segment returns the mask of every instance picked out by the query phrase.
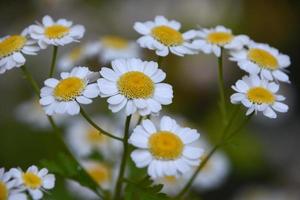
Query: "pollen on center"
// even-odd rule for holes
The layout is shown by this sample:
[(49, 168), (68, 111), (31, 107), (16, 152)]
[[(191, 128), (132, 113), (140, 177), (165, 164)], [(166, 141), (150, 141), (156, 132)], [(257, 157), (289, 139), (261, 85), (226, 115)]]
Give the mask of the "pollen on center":
[(27, 40), (24, 36), (20, 35), (14, 35), (6, 38), (0, 42), (0, 58), (8, 56), (14, 52), (20, 51), (27, 41)]
[(60, 81), (54, 89), (54, 91), (53, 93), (56, 99), (62, 101), (68, 101), (73, 100), (78, 96), (81, 94), (85, 87), (85, 82), (81, 79), (77, 77), (70, 77)]
[(260, 67), (265, 68), (272, 70), (274, 70), (278, 68), (278, 62), (277, 58), (273, 56), (273, 55), (266, 51), (262, 49), (257, 48), (253, 48), (248, 51), (248, 57), (252, 62), (257, 63)]
[(182, 141), (178, 136), (171, 132), (165, 131), (161, 131), (156, 133), (155, 133), (150, 136), (148, 144), (150, 151), (155, 158), (163, 160), (173, 160), (181, 156), (183, 149), (184, 146)]
[(70, 32), (70, 29), (68, 27), (61, 25), (51, 25), (53, 26), (46, 27), (44, 33), (49, 39), (57, 39), (61, 38)]
[(41, 187), (42, 183), (42, 179), (38, 176), (35, 174), (31, 172), (27, 172), (22, 175), (22, 178), (25, 186), (32, 189), (36, 189), (40, 187)]
[(275, 99), (275, 97), (272, 92), (262, 87), (256, 87), (249, 89), (247, 93), (247, 97), (252, 103), (261, 104), (270, 104), (274, 103)]
[(136, 71), (132, 71), (124, 74), (120, 77), (117, 83), (118, 88), (121, 94), (122, 94), (128, 98), (133, 99), (143, 98), (144, 99), (151, 97), (153, 95), (155, 86), (153, 82), (150, 77), (141, 72)]
[(104, 36), (106, 37), (102, 37), (101, 41), (104, 46), (108, 48), (119, 49), (123, 49), (128, 47), (128, 41), (125, 39), (120, 37), (114, 36)]
[(225, 32), (213, 32), (207, 35), (207, 39), (210, 43), (218, 45), (224, 45), (230, 42), (231, 42), (234, 37), (231, 33)]
[(5, 184), (1, 181), (0, 182), (0, 200), (6, 200), (8, 197), (8, 190)]
[(152, 36), (157, 40), (163, 44), (167, 46), (176, 46), (182, 44), (184, 41), (182, 34), (178, 31), (170, 27), (162, 25), (163, 26), (158, 26), (153, 28), (151, 31)]

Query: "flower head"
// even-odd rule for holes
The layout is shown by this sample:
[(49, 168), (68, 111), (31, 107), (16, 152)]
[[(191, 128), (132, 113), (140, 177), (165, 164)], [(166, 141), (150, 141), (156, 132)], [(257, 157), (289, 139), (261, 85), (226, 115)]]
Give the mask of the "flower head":
[(106, 68), (102, 68), (100, 72), (102, 76), (98, 81), (98, 85), (100, 89), (100, 97), (109, 97), (107, 101), (109, 104), (109, 109), (113, 112), (118, 112), (124, 107), (127, 115), (134, 114), (137, 110), (139, 114), (144, 116), (153, 113), (157, 113), (162, 109), (161, 105), (167, 105), (171, 103), (173, 95), (172, 86), (165, 83), (161, 83), (166, 77), (165, 73), (160, 69), (158, 69), (157, 63), (153, 62), (142, 61), (139, 59), (119, 59), (112, 62), (112, 69)]
[(52, 174), (48, 174), (48, 169), (44, 168), (40, 170), (35, 166), (33, 165), (26, 170), (26, 172), (24, 172), (20, 169), (14, 168), (10, 170), (10, 171), (17, 182), (18, 184), (23, 186), (29, 193), (32, 197), (34, 199), (42, 199), (43, 195), (43, 191), (45, 191), (54, 188), (55, 182), (55, 176)]
[(169, 51), (179, 56), (183, 56), (186, 54), (196, 54), (195, 48), (196, 46), (189, 41), (196, 36), (196, 31), (192, 30), (182, 33), (179, 31), (181, 24), (174, 20), (168, 20), (162, 16), (156, 16), (154, 21), (138, 22), (134, 23), (134, 29), (139, 33), (143, 35), (137, 41), (142, 48), (147, 48), (151, 50), (155, 50), (157, 55), (162, 56), (167, 56), (169, 53)]
[(232, 88), (237, 92), (231, 96), (231, 102), (235, 104), (241, 103), (248, 108), (246, 115), (252, 114), (250, 113), (255, 112), (261, 111), (266, 116), (270, 118), (276, 118), (277, 114), (273, 111), (282, 112), (287, 112), (289, 107), (285, 104), (281, 103), (281, 101), (285, 100), (285, 97), (276, 94), (279, 89), (279, 85), (273, 82), (270, 82), (264, 79), (260, 79), (257, 75), (252, 75), (250, 76), (243, 76), (242, 80), (238, 80)]
[(66, 113), (70, 115), (75, 115), (79, 113), (80, 109), (79, 104), (88, 104), (93, 103), (91, 99), (96, 97), (99, 95), (99, 91), (98, 87), (96, 83), (89, 83), (88, 77), (92, 72), (86, 67), (74, 67), (70, 73), (66, 72), (61, 72), (61, 81), (54, 78), (49, 78), (44, 82), (45, 86), (41, 90), (41, 96), (40, 103), (44, 108), (47, 115), (52, 115), (56, 113), (62, 114)]
[(24, 29), (21, 34), (17, 35), (11, 35), (0, 38), (0, 74), (1, 74), (15, 67), (20, 67), (25, 64), (26, 60), (24, 56), (25, 55), (36, 55), (36, 53), (41, 49), (37, 46), (36, 42), (28, 37), (28, 29)]
[(236, 61), (240, 68), (245, 71), (251, 74), (259, 74), (261, 77), (270, 81), (275, 80), (275, 81), (290, 82), (288, 75), (284, 72), (286, 68), (290, 65), (290, 58), (286, 55), (282, 54), (276, 49), (266, 44), (262, 44), (253, 42), (251, 42), (247, 45), (247, 49), (242, 49), (238, 51), (232, 51), (230, 60)]
[(38, 41), (39, 46), (43, 49), (44, 49), (49, 45), (59, 46), (63, 46), (72, 42), (77, 41), (83, 37), (85, 30), (85, 28), (81, 25), (72, 25), (72, 22), (65, 19), (60, 19), (56, 21), (54, 21), (51, 17), (47, 15), (48, 16), (44, 16), (42, 20), (42, 24), (32, 25), (29, 28), (30, 35), (34, 40)]
[(187, 182), (188, 178), (184, 175), (180, 175), (182, 176), (166, 176), (157, 178), (153, 180), (154, 182), (154, 184), (162, 184), (163, 186), (162, 190), (160, 191), (170, 196), (176, 196), (184, 187)]
[(216, 55), (218, 57), (220, 57), (221, 53), (221, 48), (223, 48), (231, 50), (238, 50), (240, 49), (249, 42), (249, 38), (247, 36), (243, 35), (233, 35), (231, 30), (226, 28), (222, 26), (217, 26), (217, 27), (209, 29), (203, 29), (198, 31), (197, 34), (197, 38), (193, 41), (193, 45), (194, 45), (199, 49), (205, 53), (208, 54), (212, 53)]
[(23, 189), (18, 185), (16, 180), (12, 179), (12, 174), (10, 171), (6, 173), (4, 168), (0, 168), (0, 199), (3, 200), (26, 200), (27, 198), (25, 194), (23, 193)]
[(200, 163), (200, 158), (203, 153), (203, 149), (197, 147), (193, 147), (191, 143), (195, 142), (199, 138), (200, 134), (194, 129), (180, 127), (172, 118), (165, 116), (160, 120), (160, 128), (158, 130), (150, 120), (145, 120), (135, 128), (129, 139), (129, 143), (138, 148), (131, 153), (131, 159), (135, 162), (136, 166), (140, 168), (148, 166), (148, 174), (154, 179), (166, 176), (179, 176), (186, 173), (192, 169), (192, 166), (196, 166)]
[(78, 65), (79, 64), (85, 59), (84, 52), (84, 47), (80, 46), (79, 46), (72, 49), (61, 57), (58, 61), (58, 65), (57, 65), (59, 69), (63, 71), (70, 70), (74, 65)]

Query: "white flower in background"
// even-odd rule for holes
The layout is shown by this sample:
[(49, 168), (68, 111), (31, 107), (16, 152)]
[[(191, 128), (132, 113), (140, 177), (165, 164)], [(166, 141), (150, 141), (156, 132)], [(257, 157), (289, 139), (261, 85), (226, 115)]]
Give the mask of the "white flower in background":
[(36, 41), (33, 40), (28, 37), (28, 29), (24, 29), (21, 34), (17, 35), (11, 35), (0, 38), (0, 74), (2, 74), (8, 70), (9, 70), (15, 67), (20, 67), (25, 64), (26, 60), (24, 56), (25, 55), (36, 55), (40, 48), (37, 46)]
[(51, 17), (47, 15), (48, 16), (44, 16), (42, 20), (42, 24), (32, 25), (29, 28), (30, 36), (35, 40), (36, 40), (41, 48), (44, 49), (49, 45), (59, 46), (63, 46), (70, 43), (75, 42), (76, 42), (83, 37), (85, 30), (84, 26), (80, 25), (72, 25), (73, 23), (72, 22), (65, 19), (60, 19), (56, 21), (54, 21)]
[[(82, 161), (83, 166), (87, 172), (94, 180), (97, 183), (103, 188), (109, 190), (113, 190), (118, 173), (118, 172), (117, 168), (106, 163), (97, 161), (89, 160), (87, 161)], [(70, 191), (76, 195), (76, 197), (80, 196), (81, 198), (86, 200), (89, 199), (94, 199), (92, 200), (99, 198), (94, 192), (87, 188), (82, 186), (78, 183), (74, 181), (69, 181), (68, 180), (67, 185)]]
[(141, 124), (136, 127), (129, 139), (129, 143), (138, 148), (131, 153), (131, 157), (137, 167), (141, 168), (148, 166), (148, 174), (154, 179), (167, 176), (180, 176), (192, 170), (193, 166), (197, 166), (200, 162), (200, 158), (203, 153), (203, 148), (193, 147), (193, 143), (199, 139), (200, 135), (195, 129), (180, 127), (172, 118), (165, 116), (161, 118), (159, 130), (158, 130), (150, 120), (143, 120)]
[[(197, 176), (192, 185), (196, 188), (205, 189), (212, 189), (217, 187), (222, 184), (225, 180), (226, 176), (228, 175), (229, 169), (229, 162), (227, 158), (224, 153), (220, 152), (216, 152), (208, 161), (204, 167)], [(204, 158), (205, 154), (201, 157)]]
[(130, 41), (124, 38), (116, 36), (105, 36), (100, 39), (100, 51), (99, 58), (101, 63), (108, 63), (112, 61), (113, 60), (118, 59), (135, 58), (140, 56), (140, 50), (138, 46), (135, 41)]
[(245, 71), (251, 74), (259, 74), (263, 78), (272, 81), (272, 80), (285, 82), (289, 83), (289, 76), (285, 73), (285, 69), (289, 66), (291, 62), (289, 56), (282, 54), (276, 49), (266, 44), (257, 43), (253, 42), (250, 42), (247, 49), (243, 49), (239, 51), (232, 51), (230, 60), (236, 61), (240, 68)]
[(23, 192), (22, 194), (23, 189), (17, 185), (17, 181), (12, 179), (12, 173), (10, 172), (5, 172), (5, 170), (4, 168), (0, 168), (0, 200), (26, 200), (27, 198), (27, 197)]
[(47, 192), (46, 191), (54, 188), (55, 182), (55, 176), (52, 174), (48, 174), (48, 169), (44, 168), (40, 170), (35, 166), (34, 165), (30, 167), (29, 167), (26, 172), (24, 172), (20, 169), (14, 168), (10, 170), (10, 171), (17, 182), (17, 184), (23, 186), (29, 193), (32, 197), (34, 199), (42, 199), (43, 195), (43, 192)]
[(173, 94), (172, 85), (160, 82), (165, 79), (166, 75), (161, 69), (158, 69), (157, 63), (153, 62), (142, 61), (139, 59), (119, 59), (112, 62), (112, 69), (103, 67), (100, 72), (103, 78), (98, 79), (98, 84), (100, 91), (100, 97), (109, 97), (107, 101), (109, 104), (109, 109), (114, 113), (119, 111), (124, 108), (127, 115), (133, 114), (137, 111), (139, 114), (144, 116), (153, 113), (158, 113), (162, 107), (161, 105), (167, 105), (172, 103)]
[(232, 31), (222, 26), (217, 26), (217, 27), (209, 29), (202, 29), (197, 32), (197, 38), (193, 41), (193, 45), (195, 45), (197, 49), (199, 49), (203, 52), (207, 54), (213, 53), (214, 54), (218, 57), (222, 56), (221, 55), (221, 48), (227, 49), (230, 50), (237, 50), (242, 49), (244, 45), (248, 44), (249, 40), (248, 36), (242, 35), (233, 35)]
[(160, 177), (156, 179), (152, 180), (154, 181), (154, 184), (163, 184), (163, 187), (161, 191), (162, 192), (170, 196), (176, 196), (184, 187), (188, 180), (186, 176), (182, 175), (183, 176), (168, 176)]
[(193, 45), (190, 40), (196, 36), (196, 31), (192, 30), (182, 33), (179, 31), (181, 24), (174, 20), (168, 20), (162, 16), (156, 16), (154, 21), (138, 22), (134, 23), (134, 29), (139, 33), (143, 35), (137, 41), (142, 48), (147, 48), (151, 50), (155, 50), (157, 55), (162, 56), (167, 56), (169, 53), (169, 51), (179, 56), (183, 56), (186, 54), (194, 54), (198, 52), (195, 51), (196, 45)]
[(240, 80), (238, 80), (234, 86), (231, 87), (238, 93), (234, 93), (231, 97), (231, 103), (236, 104), (242, 103), (248, 109), (246, 115), (248, 115), (253, 112), (257, 113), (259, 111), (263, 112), (264, 115), (270, 118), (276, 118), (277, 114), (273, 111), (282, 112), (287, 112), (289, 107), (285, 104), (281, 103), (281, 101), (286, 100), (284, 96), (276, 94), (279, 89), (279, 85), (273, 82), (270, 82), (264, 79), (260, 79), (257, 75), (253, 75), (249, 76), (245, 76)]
[(99, 95), (99, 91), (98, 87), (96, 83), (89, 83), (88, 77), (92, 72), (86, 67), (74, 67), (70, 73), (66, 72), (61, 72), (61, 81), (54, 78), (49, 78), (44, 82), (45, 86), (41, 90), (41, 96), (40, 103), (44, 108), (47, 115), (52, 115), (56, 113), (61, 114), (66, 113), (70, 115), (75, 115), (80, 112), (80, 108), (79, 104), (88, 104), (93, 103), (91, 99), (96, 97)]
[[(84, 121), (80, 119), (76, 119), (69, 124), (67, 131), (67, 140), (71, 147), (74, 152), (80, 157), (85, 157), (90, 155), (94, 152), (99, 153), (107, 159), (114, 160), (116, 159), (117, 155), (119, 155), (122, 149), (122, 144), (118, 141), (112, 140), (111, 138), (104, 135)], [(121, 135), (122, 131), (121, 127), (117, 124), (112, 122), (112, 120), (102, 117), (95, 117), (95, 122), (99, 122), (102, 128), (112, 134), (117, 135)]]
[[(39, 103), (38, 99), (35, 97), (31, 99), (24, 102), (17, 106), (15, 115), (18, 120), (22, 122), (26, 123), (34, 127), (41, 128), (49, 128), (51, 127), (48, 119), (42, 107)], [(66, 116), (62, 115), (53, 115), (54, 119), (56, 119), (57, 123), (60, 124), (65, 122), (66, 118)]]
[(62, 56), (58, 61), (58, 62), (57, 66), (59, 70), (64, 71), (71, 70), (72, 67), (81, 63), (84, 59), (85, 58), (84, 53), (84, 47), (80, 46), (79, 46), (72, 49), (67, 53)]

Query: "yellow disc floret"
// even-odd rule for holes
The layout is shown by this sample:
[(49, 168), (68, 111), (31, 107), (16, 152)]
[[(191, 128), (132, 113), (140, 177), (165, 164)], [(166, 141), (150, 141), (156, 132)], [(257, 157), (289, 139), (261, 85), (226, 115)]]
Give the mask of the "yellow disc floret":
[(278, 62), (277, 58), (272, 55), (272, 54), (265, 50), (257, 48), (253, 48), (248, 51), (248, 59), (260, 66), (260, 67), (272, 70), (274, 70), (278, 68)]
[(176, 183), (177, 179), (176, 176), (164, 176), (163, 178), (165, 182), (170, 183), (168, 184), (172, 184)]
[(234, 37), (231, 33), (225, 32), (213, 32), (208, 34), (206, 39), (208, 39), (206, 40), (213, 44), (220, 45), (224, 45), (230, 42), (231, 42)]
[(23, 173), (22, 177), (24, 185), (29, 188), (32, 189), (36, 189), (42, 186), (42, 179), (37, 175), (31, 172), (25, 172), (27, 173)]
[(8, 198), (8, 190), (6, 186), (6, 184), (1, 181), (0, 182), (0, 200), (7, 200)]
[(89, 175), (94, 179), (94, 181), (98, 183), (99, 184), (106, 182), (110, 180), (110, 171), (107, 166), (101, 164), (97, 164), (91, 167), (87, 170)]
[(154, 87), (154, 82), (152, 81), (150, 77), (141, 72), (136, 71), (132, 71), (124, 74), (120, 77), (117, 83), (118, 88), (121, 94), (131, 99), (136, 99), (141, 98), (145, 99), (150, 97), (153, 95), (155, 86)]
[(77, 47), (75, 48), (69, 53), (68, 57), (69, 57), (71, 61), (75, 62), (81, 58), (82, 50), (82, 48), (81, 47)]
[(83, 80), (77, 77), (71, 77), (64, 79), (59, 82), (54, 89), (53, 93), (56, 99), (62, 101), (69, 101), (73, 100), (78, 96), (81, 94), (84, 89), (86, 84), (85, 83)]
[(27, 41), (26, 37), (19, 35), (14, 35), (6, 38), (0, 42), (0, 58), (8, 56), (15, 52), (17, 52), (21, 50)]
[(119, 49), (123, 49), (128, 47), (128, 41), (125, 39), (120, 37), (114, 36), (106, 36), (102, 38), (101, 41), (104, 46), (108, 48)]
[(246, 95), (247, 95), (247, 97), (252, 103), (261, 104), (270, 104), (274, 103), (275, 99), (275, 97), (272, 92), (262, 87), (255, 87), (250, 89), (249, 89)]
[(70, 29), (68, 27), (61, 25), (51, 25), (53, 26), (46, 27), (44, 31), (45, 36), (50, 39), (57, 39), (61, 38), (70, 32)]
[(160, 26), (154, 27), (151, 31), (152, 36), (157, 40), (163, 44), (167, 46), (174, 46), (181, 45), (184, 41), (182, 34), (178, 31), (170, 27), (162, 25), (163, 26)]
[(151, 135), (149, 139), (148, 144), (150, 151), (152, 154), (156, 159), (167, 160), (173, 160), (181, 156), (183, 149), (184, 146), (182, 141), (178, 136), (171, 132), (165, 131), (161, 131)]
[(97, 130), (93, 128), (89, 130), (88, 131), (86, 134), (86, 138), (89, 143), (93, 144), (97, 144), (102, 143), (106, 141), (106, 137)]

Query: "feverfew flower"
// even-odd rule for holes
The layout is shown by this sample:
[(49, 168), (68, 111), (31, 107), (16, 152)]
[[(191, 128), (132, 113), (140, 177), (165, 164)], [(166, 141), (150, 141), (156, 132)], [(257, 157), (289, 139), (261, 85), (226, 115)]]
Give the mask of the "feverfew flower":
[(0, 168), (0, 199), (3, 200), (27, 200), (27, 196), (23, 193), (22, 194), (23, 189), (17, 185), (17, 181), (12, 179), (12, 173), (10, 172), (5, 172), (5, 170), (4, 168)]
[(200, 134), (194, 129), (180, 127), (172, 118), (165, 116), (161, 119), (159, 128), (158, 130), (150, 120), (143, 120), (141, 124), (136, 127), (129, 139), (129, 143), (138, 148), (131, 153), (131, 157), (137, 167), (141, 168), (148, 166), (148, 174), (154, 179), (167, 176), (179, 176), (186, 173), (199, 164), (201, 155), (203, 154), (203, 149), (193, 146), (193, 142), (197, 141), (200, 136)]
[(112, 62), (112, 69), (107, 68), (105, 67), (101, 69), (100, 73), (103, 78), (98, 79), (98, 84), (100, 91), (100, 97), (109, 97), (107, 101), (109, 104), (109, 109), (113, 112), (117, 112), (124, 108), (127, 115), (133, 114), (137, 111), (139, 114), (144, 116), (153, 113), (158, 113), (162, 107), (161, 105), (167, 105), (172, 103), (173, 94), (172, 85), (160, 82), (165, 79), (166, 75), (161, 69), (158, 69), (157, 63), (153, 62), (142, 61), (139, 59), (119, 59)]
[(196, 47), (205, 53), (208, 54), (212, 53), (219, 57), (221, 56), (221, 48), (224, 48), (230, 50), (237, 50), (242, 49), (244, 45), (246, 45), (249, 41), (249, 40), (248, 36), (242, 35), (233, 35), (231, 30), (226, 28), (222, 26), (217, 26), (217, 27), (209, 29), (202, 29), (197, 32), (197, 39), (194, 40), (193, 43)]
[(83, 37), (85, 30), (84, 26), (80, 25), (76, 25), (72, 26), (72, 22), (65, 19), (60, 19), (55, 22), (51, 17), (47, 15), (48, 16), (44, 16), (42, 20), (42, 24), (32, 25), (29, 28), (29, 32), (31, 37), (36, 40), (41, 48), (44, 49), (49, 45), (59, 46), (63, 46), (70, 43), (75, 42), (76, 42)]
[(105, 36), (100, 39), (100, 44), (99, 42), (100, 47), (100, 51), (99, 56), (100, 62), (104, 63), (108, 63), (115, 59), (118, 59), (135, 58), (140, 56), (140, 50), (138, 46), (135, 41), (130, 41), (124, 38), (116, 36)]
[(248, 108), (246, 115), (252, 114), (250, 113), (260, 111), (266, 116), (270, 118), (276, 118), (277, 114), (273, 111), (282, 112), (287, 112), (289, 107), (285, 104), (281, 103), (281, 101), (286, 100), (284, 96), (276, 94), (279, 89), (279, 85), (273, 82), (270, 82), (264, 79), (260, 79), (257, 75), (252, 75), (250, 76), (243, 76), (242, 80), (238, 80), (232, 88), (237, 92), (231, 96), (231, 102), (234, 104), (242, 103), (246, 107)]
[(184, 33), (179, 32), (181, 25), (180, 23), (174, 20), (168, 20), (162, 16), (156, 16), (154, 21), (138, 22), (134, 23), (134, 29), (139, 33), (143, 35), (137, 41), (142, 48), (147, 48), (151, 50), (155, 50), (157, 55), (162, 56), (167, 56), (169, 53), (169, 51), (179, 56), (183, 56), (186, 54), (193, 54), (198, 53), (195, 51), (196, 45), (191, 44), (190, 40), (196, 36), (196, 31), (192, 30), (188, 31)]
[(21, 34), (17, 35), (11, 35), (0, 38), (0, 74), (2, 74), (8, 70), (9, 70), (15, 67), (20, 67), (25, 64), (26, 60), (23, 54), (28, 55), (36, 55), (37, 53), (40, 49), (37, 45), (36, 42), (28, 37), (28, 29), (24, 29)]
[(85, 58), (84, 53), (84, 48), (81, 46), (79, 46), (72, 49), (67, 53), (62, 56), (58, 61), (58, 65), (57, 63), (58, 69), (60, 69), (62, 71), (70, 70), (74, 65), (77, 65), (81, 63), (84, 59)]
[(232, 51), (230, 60), (236, 61), (240, 68), (245, 71), (251, 74), (259, 74), (263, 78), (272, 81), (272, 80), (285, 82), (289, 83), (289, 76), (285, 73), (285, 69), (291, 64), (289, 56), (282, 54), (276, 49), (266, 44), (257, 43), (253, 42), (250, 42), (247, 49), (243, 49), (239, 51)]
[(70, 115), (75, 115), (80, 112), (80, 108), (79, 104), (88, 104), (93, 103), (91, 99), (96, 97), (99, 95), (99, 91), (98, 87), (96, 83), (90, 83), (88, 77), (92, 72), (86, 67), (74, 67), (70, 73), (66, 72), (61, 72), (61, 81), (54, 78), (49, 78), (44, 82), (45, 86), (41, 90), (41, 96), (40, 103), (44, 108), (47, 115), (52, 115), (56, 113), (61, 114), (66, 113)]
[(29, 167), (26, 172), (24, 172), (20, 169), (14, 168), (10, 170), (10, 171), (17, 182), (17, 184), (23, 186), (29, 193), (31, 195), (33, 199), (42, 199), (43, 195), (43, 190), (44, 192), (50, 189), (54, 188), (55, 182), (55, 176), (52, 174), (48, 174), (48, 169), (44, 168), (40, 170), (35, 166), (34, 165), (30, 167)]
[[(118, 141), (113, 140), (106, 136), (84, 121), (80, 119), (76, 119), (70, 123), (67, 129), (67, 140), (71, 147), (74, 152), (80, 157), (85, 157), (91, 155), (94, 151), (100, 154), (106, 158), (111, 160), (116, 158), (117, 155), (121, 152), (122, 148), (122, 144)], [(113, 121), (103, 117), (94, 117), (94, 121), (100, 123), (102, 128), (107, 131), (116, 135), (121, 135), (123, 131), (122, 132), (121, 126), (118, 126), (118, 124), (111, 122)]]
[(163, 184), (163, 187), (161, 191), (162, 192), (170, 196), (176, 196), (184, 187), (187, 182), (188, 178), (183, 175), (181, 176), (168, 176), (160, 177), (156, 179), (153, 180), (155, 184)]

